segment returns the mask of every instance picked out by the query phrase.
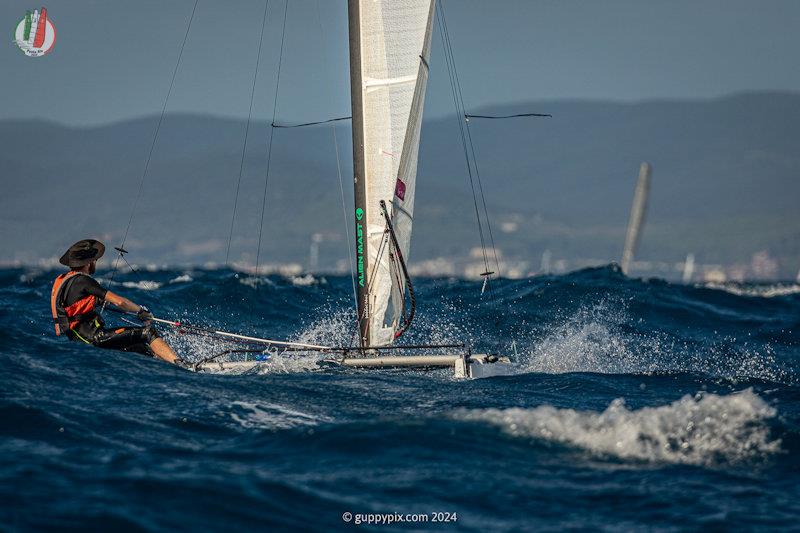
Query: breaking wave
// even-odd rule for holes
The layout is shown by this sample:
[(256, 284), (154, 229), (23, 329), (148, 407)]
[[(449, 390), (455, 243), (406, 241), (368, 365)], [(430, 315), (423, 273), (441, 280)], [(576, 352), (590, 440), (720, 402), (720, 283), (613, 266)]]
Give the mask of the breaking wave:
[(163, 285), (162, 283), (154, 281), (148, 280), (141, 280), (137, 281), (111, 282), (110, 281), (109, 285), (120, 285), (123, 287), (131, 289), (136, 289), (146, 291), (154, 291), (160, 289)]
[(708, 282), (701, 286), (706, 288), (720, 290), (736, 295), (741, 296), (759, 297), (770, 298), (786, 296), (796, 294), (800, 294), (800, 284), (796, 283), (782, 284), (750, 285), (732, 282), (719, 283), (713, 282)]
[(669, 405), (631, 410), (626, 407), (624, 399), (615, 399), (604, 412), (583, 411), (543, 406), (534, 408), (484, 409), (464, 411), (457, 414), (457, 418), (467, 421), (483, 422), (498, 426), (511, 436), (545, 440), (582, 449), (597, 455), (633, 460), (701, 465), (711, 465), (752, 460), (780, 451), (781, 440), (772, 438), (768, 421), (776, 416), (776, 410), (748, 388), (742, 392), (725, 396), (710, 394), (687, 395)]

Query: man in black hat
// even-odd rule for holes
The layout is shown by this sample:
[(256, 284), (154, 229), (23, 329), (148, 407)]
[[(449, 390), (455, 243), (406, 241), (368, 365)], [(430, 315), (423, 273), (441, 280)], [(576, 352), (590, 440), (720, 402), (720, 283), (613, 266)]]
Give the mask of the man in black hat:
[[(105, 247), (99, 240), (85, 239), (74, 244), (60, 259), (60, 263), (70, 267), (70, 271), (60, 275), (55, 280), (51, 294), (51, 309), (55, 325), (56, 335), (65, 335), (70, 339), (102, 348), (136, 352), (155, 356), (168, 362), (182, 366), (187, 366), (160, 336), (150, 321), (153, 317), (152, 313), (146, 308), (103, 288), (92, 276), (96, 269), (96, 262), (104, 255)], [(124, 327), (106, 330), (102, 318), (96, 309), (98, 300), (107, 302), (125, 311), (136, 313), (138, 318), (144, 323), (144, 327)]]

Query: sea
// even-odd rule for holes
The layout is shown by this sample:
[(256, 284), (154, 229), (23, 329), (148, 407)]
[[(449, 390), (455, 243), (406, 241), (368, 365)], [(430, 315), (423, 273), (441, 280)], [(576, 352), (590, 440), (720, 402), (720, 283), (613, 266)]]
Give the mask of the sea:
[[(800, 287), (796, 283), (689, 285), (626, 277), (612, 265), (570, 273), (519, 280), (496, 280), (483, 292), (481, 281), (445, 278), (415, 279), (417, 313), (405, 343), (467, 343), (473, 352), (507, 354), (513, 363), (511, 376), (458, 380), (449, 371), (371, 370), (344, 369), (324, 362), (325, 355), (296, 352), (234, 353), (230, 357), (261, 357), (257, 369), (239, 373), (193, 373), (139, 354), (100, 350), (54, 337), (49, 308), (50, 287), (57, 271), (28, 268), (0, 269), (0, 530), (5, 531), (590, 531), (800, 530)], [(349, 276), (313, 275), (256, 277), (239, 271), (199, 269), (150, 269), (98, 276), (110, 289), (148, 307), (159, 317), (243, 334), (337, 346), (354, 342), (353, 282)], [(196, 361), (232, 349), (232, 343), (167, 326), (160, 331), (186, 361)], [(125, 325), (125, 317), (105, 312), (107, 323)]]

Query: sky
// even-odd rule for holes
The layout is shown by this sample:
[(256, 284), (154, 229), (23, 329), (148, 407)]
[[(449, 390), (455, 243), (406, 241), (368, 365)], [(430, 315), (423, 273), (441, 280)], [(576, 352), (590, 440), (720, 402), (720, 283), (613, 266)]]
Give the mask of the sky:
[[(710, 98), (738, 92), (760, 90), (800, 91), (800, 75), (796, 55), (800, 47), (800, 3), (796, 0), (606, 0), (445, 0), (447, 20), (467, 108), (558, 99), (581, 99), (627, 101)], [(9, 39), (0, 48), (0, 119), (48, 119), (75, 126), (100, 124), (160, 113), (195, 0), (143, 0), (137, 1), (49, 0), (45, 6), (58, 32), (55, 50), (41, 58), (26, 58)], [(200, 113), (246, 118), (248, 114), (264, 0), (200, 0), (166, 111)], [(296, 122), (350, 115), (346, 0), (289, 0), (286, 37), (278, 96), (277, 121)], [(252, 116), (260, 120), (270, 120), (275, 89), (284, 1), (270, 0)], [(453, 112), (438, 31), (435, 35), (426, 116), (439, 116)], [(0, 25), (10, 33), (27, 10), (41, 7), (29, 1), (5, 0), (0, 4)]]

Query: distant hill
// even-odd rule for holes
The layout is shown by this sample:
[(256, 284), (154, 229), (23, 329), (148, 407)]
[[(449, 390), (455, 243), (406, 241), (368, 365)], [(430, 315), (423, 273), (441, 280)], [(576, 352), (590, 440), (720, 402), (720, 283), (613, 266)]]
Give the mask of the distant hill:
[[(619, 257), (639, 162), (650, 161), (654, 168), (650, 210), (638, 258), (677, 263), (692, 251), (700, 262), (728, 264), (749, 262), (752, 254), (765, 249), (778, 260), (781, 277), (794, 277), (800, 265), (800, 94), (748, 93), (706, 101), (652, 101), (633, 104), (575, 101), (538, 102), (471, 111), (502, 114), (529, 111), (552, 113), (553, 118), (472, 121), (471, 129), (497, 244), (506, 258), (526, 261), (536, 270), (543, 250), (550, 250), (554, 259), (610, 261)], [(58, 255), (70, 242), (91, 234), (117, 245), (128, 222), (158, 117), (145, 118), (78, 130), (45, 121), (0, 121), (3, 193), (0, 197), (0, 261), (32, 261)], [(229, 233), (245, 123), (212, 116), (166, 115), (128, 240), (134, 261), (166, 263), (223, 262)], [(308, 262), (311, 234), (322, 233), (319, 267), (327, 270), (346, 259), (342, 205), (330, 126), (275, 131), (261, 255), (261, 263)], [(464, 254), (478, 243), (473, 207), (455, 117), (424, 122), (411, 262)], [(232, 259), (254, 260), (264, 186), (267, 124), (255, 123), (251, 127), (233, 234)], [(337, 129), (347, 207), (347, 224), (351, 224), (352, 184), (350, 130), (346, 122)]]

